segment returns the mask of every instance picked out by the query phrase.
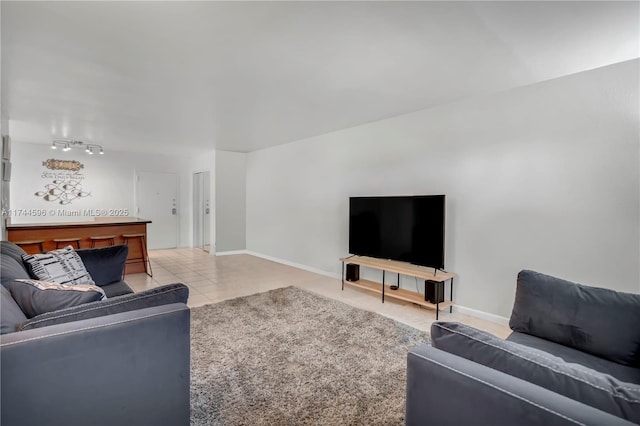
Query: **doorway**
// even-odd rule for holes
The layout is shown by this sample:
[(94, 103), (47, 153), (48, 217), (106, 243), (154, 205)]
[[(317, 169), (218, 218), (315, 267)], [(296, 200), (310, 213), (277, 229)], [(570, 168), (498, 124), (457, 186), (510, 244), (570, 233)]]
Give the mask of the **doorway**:
[(147, 228), (147, 245), (149, 249), (160, 249), (177, 247), (177, 175), (169, 172), (146, 172), (138, 171), (137, 178), (136, 192), (137, 196), (137, 216), (151, 221)]
[(194, 236), (193, 234), (194, 247), (199, 248), (207, 252), (211, 253), (210, 235), (211, 227), (210, 184), (210, 171), (194, 173), (193, 180), (193, 210), (194, 214), (193, 221), (194, 225), (193, 228)]

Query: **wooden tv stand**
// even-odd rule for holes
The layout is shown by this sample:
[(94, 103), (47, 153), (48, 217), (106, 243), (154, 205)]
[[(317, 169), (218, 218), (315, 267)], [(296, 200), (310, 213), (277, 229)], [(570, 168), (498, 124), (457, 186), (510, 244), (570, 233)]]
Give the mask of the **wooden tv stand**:
[[(380, 259), (363, 256), (352, 256), (339, 259), (342, 261), (342, 290), (344, 290), (345, 283), (350, 285), (377, 293), (382, 295), (382, 303), (384, 303), (385, 297), (388, 297), (409, 302), (432, 309), (436, 309), (436, 321), (440, 310), (449, 308), (449, 312), (452, 312), (453, 300), (452, 296), (454, 273), (445, 272), (432, 268), (420, 266), (404, 262)], [(425, 280), (433, 281), (437, 283), (444, 283), (450, 280), (450, 300), (440, 302), (436, 295), (436, 303), (432, 303), (427, 300), (426, 281), (425, 284), (425, 292), (424, 296), (420, 293), (400, 288), (393, 290), (385, 282), (385, 272), (391, 272), (400, 275), (405, 275), (419, 278), (424, 281)], [(345, 280), (345, 264), (355, 265), (379, 270), (383, 271), (383, 283), (360, 279), (352, 281)]]

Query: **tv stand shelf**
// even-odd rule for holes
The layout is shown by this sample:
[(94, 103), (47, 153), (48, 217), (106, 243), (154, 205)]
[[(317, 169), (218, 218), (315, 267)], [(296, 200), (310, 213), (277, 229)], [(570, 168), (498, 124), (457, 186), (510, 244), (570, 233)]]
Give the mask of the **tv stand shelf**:
[[(453, 300), (452, 295), (454, 274), (435, 269), (397, 261), (380, 259), (363, 256), (352, 256), (339, 259), (342, 261), (342, 290), (346, 284), (382, 295), (382, 304), (387, 297), (412, 303), (428, 308), (436, 310), (436, 320), (440, 311), (449, 308), (449, 312), (452, 312)], [(407, 275), (425, 280), (425, 295), (420, 294), (420, 293), (400, 288), (392, 291), (391, 286), (384, 283), (385, 277), (385, 272), (391, 272), (400, 275)], [(352, 281), (345, 279), (345, 264), (356, 265), (359, 267), (365, 267), (383, 271), (383, 283), (360, 279)], [(450, 300), (440, 302), (436, 297), (436, 304), (427, 300), (426, 291), (426, 281), (431, 281), (437, 283), (444, 283), (450, 280)]]

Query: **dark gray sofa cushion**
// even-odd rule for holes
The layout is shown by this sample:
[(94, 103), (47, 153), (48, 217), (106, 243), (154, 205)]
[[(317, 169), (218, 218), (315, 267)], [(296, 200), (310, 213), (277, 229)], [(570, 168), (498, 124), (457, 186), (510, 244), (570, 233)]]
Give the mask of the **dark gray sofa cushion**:
[(640, 367), (640, 299), (640, 295), (581, 285), (532, 271), (523, 270), (519, 273), (515, 301), (509, 325), (513, 331), (533, 335), (629, 366)]
[(22, 260), (17, 260), (10, 256), (5, 256), (3, 251), (3, 254), (0, 260), (0, 280), (3, 285), (5, 285), (10, 281), (17, 279), (27, 279), (31, 278), (23, 265)]
[(608, 374), (622, 381), (640, 385), (640, 368), (636, 368), (619, 364), (612, 361), (583, 352), (576, 349), (534, 336), (522, 333), (514, 332), (506, 339), (510, 341), (540, 350), (561, 358), (566, 362), (579, 364), (605, 374)]
[(19, 246), (14, 243), (7, 241), (0, 241), (0, 251), (3, 256), (8, 256), (14, 259), (21, 264), (22, 262), (22, 255), (27, 253)]
[(0, 241), (0, 255), (3, 257), (0, 261), (0, 280), (5, 287), (7, 283), (17, 278), (30, 278), (22, 262), (22, 255), (27, 253), (17, 245), (8, 241)]
[(24, 314), (11, 295), (8, 289), (4, 285), (0, 285), (0, 335), (17, 331), (18, 326), (27, 320), (27, 318)]
[(579, 365), (565, 362), (559, 358), (538, 350), (501, 339), (488, 333), (457, 323), (435, 322), (431, 328), (431, 339), (434, 347), (470, 360), (532, 383), (617, 416), (636, 422), (640, 422), (640, 386), (619, 381), (613, 377)]
[(75, 251), (80, 257), (85, 267), (94, 280), (96, 284), (101, 287), (112, 283), (121, 281), (128, 253), (128, 247), (125, 245), (118, 245), (101, 248), (83, 249)]
[(138, 293), (134, 293), (123, 296), (112, 298), (98, 302), (90, 303), (37, 316), (25, 322), (19, 326), (19, 331), (43, 327), (51, 325), (64, 323), (120, 313), (125, 312), (175, 303), (186, 303), (188, 299), (189, 289), (185, 284), (176, 283), (163, 286)]
[(100, 286), (103, 290), (108, 298), (120, 296), (130, 294), (134, 292), (128, 285), (125, 281), (119, 281), (109, 284)]
[(7, 286), (13, 298), (25, 315), (29, 318), (46, 313), (91, 302), (103, 300), (105, 297), (104, 291), (99, 287), (94, 285), (67, 285), (29, 279), (16, 279), (8, 283)]
[(536, 385), (461, 357), (446, 352), (425, 343), (409, 351), (407, 358), (407, 384), (405, 426), (616, 426), (635, 426), (631, 422)]

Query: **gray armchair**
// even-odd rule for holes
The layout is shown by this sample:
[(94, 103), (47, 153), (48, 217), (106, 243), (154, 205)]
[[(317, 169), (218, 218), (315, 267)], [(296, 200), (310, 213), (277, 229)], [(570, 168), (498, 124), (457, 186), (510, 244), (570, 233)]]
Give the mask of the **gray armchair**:
[(576, 284), (531, 271), (523, 271), (519, 274), (516, 299), (510, 323), (513, 332), (506, 341), (459, 323), (435, 322), (431, 329), (432, 346), (424, 344), (408, 353), (406, 417), (407, 425), (613, 425), (631, 425), (640, 422), (640, 296)]

